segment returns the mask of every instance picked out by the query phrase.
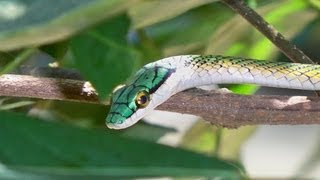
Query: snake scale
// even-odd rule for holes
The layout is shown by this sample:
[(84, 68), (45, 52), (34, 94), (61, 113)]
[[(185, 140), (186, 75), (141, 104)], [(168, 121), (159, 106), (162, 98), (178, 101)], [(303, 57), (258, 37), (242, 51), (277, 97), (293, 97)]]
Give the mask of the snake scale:
[(320, 65), (292, 63), (284, 62), (275, 62), (242, 58), (237, 57), (214, 55), (184, 55), (165, 58), (148, 64), (141, 68), (135, 75), (126, 85), (120, 86), (115, 89), (112, 95), (111, 106), (110, 111), (106, 119), (106, 124), (109, 128), (116, 129), (121, 129), (126, 128), (134, 124), (139, 120), (173, 95), (181, 91), (194, 87), (213, 84), (237, 84), (246, 83), (272, 87), (309, 90), (320, 90)]

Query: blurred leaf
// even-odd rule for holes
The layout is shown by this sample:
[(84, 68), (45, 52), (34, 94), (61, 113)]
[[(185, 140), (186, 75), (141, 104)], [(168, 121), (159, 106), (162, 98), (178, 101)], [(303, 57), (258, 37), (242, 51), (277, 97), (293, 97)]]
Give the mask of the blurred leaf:
[[(318, 138), (315, 143), (315, 147), (312, 149), (311, 153), (307, 155), (307, 156), (297, 169), (297, 171), (295, 171), (295, 179), (302, 179), (306, 177), (310, 177), (310, 174), (314, 174), (312, 173), (319, 171), (317, 170), (320, 160), (320, 143), (319, 138)], [(311, 176), (312, 178), (312, 175)]]
[[(40, 101), (30, 110), (28, 114), (42, 119), (51, 120), (62, 120), (64, 121), (80, 127), (92, 128), (101, 127), (105, 128), (105, 124), (104, 120), (108, 111), (109, 111), (109, 106), (100, 105), (96, 104), (86, 104), (84, 103), (80, 104), (75, 102), (53, 101)], [(147, 140), (150, 141), (155, 142), (166, 133), (174, 132), (175, 130), (145, 123), (143, 121), (131, 127), (117, 132), (121, 135), (137, 139)], [(1, 108), (1, 100), (0, 102), (0, 110)]]
[(131, 6), (133, 7), (129, 9), (129, 14), (132, 19), (133, 23), (132, 26), (136, 29), (152, 25), (175, 17), (193, 8), (212, 2), (216, 1), (218, 0), (186, 0), (182, 2), (180, 1), (182, 0), (155, 0), (153, 1), (145, 1), (141, 3)]
[(229, 129), (223, 128), (219, 146), (218, 157), (222, 157), (228, 159), (238, 160), (239, 158), (240, 149), (244, 142), (255, 132), (256, 128), (256, 126), (244, 126), (237, 129)]
[(0, 110), (7, 110), (11, 109), (18, 108), (26, 106), (29, 106), (35, 104), (35, 102), (33, 101), (21, 101), (17, 102), (8, 104), (3, 104), (3, 106), (0, 102), (1, 106), (0, 104)]
[(207, 5), (194, 9), (175, 18), (171, 20), (151, 26), (146, 28), (146, 32), (154, 41), (157, 46), (158, 47), (162, 48), (164, 52), (164, 56), (168, 56), (180, 54), (188, 54), (196, 52), (197, 53), (202, 53), (202, 50), (199, 52), (198, 49), (201, 49), (208, 43), (208, 37), (226, 20), (230, 18), (232, 14), (227, 7), (217, 3), (213, 5)]
[[(290, 38), (294, 36), (302, 30), (305, 26), (307, 24), (316, 17), (316, 12), (312, 12), (307, 9), (308, 5), (306, 1), (302, 0), (298, 0), (296, 1), (290, 1), (284, 5), (278, 7), (273, 9), (272, 11), (265, 14), (265, 19), (271, 24), (277, 28), (277, 30), (281, 32), (285, 37)], [(253, 57), (259, 59), (268, 59), (273, 57), (275, 51), (279, 51), (276, 46), (272, 44), (269, 40), (263, 37), (259, 32), (255, 32), (252, 36), (257, 37), (253, 44), (248, 52), (248, 57)], [(287, 22), (293, 20), (291, 19), (295, 19), (296, 23)]]
[[(93, 25), (105, 19), (125, 11), (129, 7), (136, 3), (139, 0), (90, 0), (92, 1), (85, 0), (69, 1), (63, 0), (12, 0), (10, 1), (0, 1), (0, 11), (3, 12), (0, 16), (0, 50), (9, 50), (16, 49), (32, 45), (35, 46), (41, 45), (64, 39), (83, 29)], [(8, 12), (9, 7), (14, 10)]]
[(180, 146), (187, 149), (212, 155), (216, 148), (217, 137), (216, 132), (217, 128), (213, 126), (208, 126), (208, 124), (202, 121), (197, 121), (199, 122), (195, 123), (193, 127), (189, 130), (186, 133), (183, 137)]
[(120, 133), (123, 135), (132, 138), (144, 140), (153, 142), (157, 142), (160, 138), (164, 136), (165, 134), (170, 133), (176, 132), (176, 130), (172, 128), (168, 128), (160, 126), (144, 123), (143, 121), (136, 124), (136, 125), (126, 129)]
[(133, 35), (139, 38), (139, 43), (135, 43), (135, 48), (139, 50), (142, 54), (143, 58), (142, 59), (142, 64), (146, 64), (158, 59), (162, 59), (160, 58), (163, 57), (161, 50), (155, 43), (153, 39), (151, 38), (146, 34), (144, 29), (141, 29), (136, 31), (131, 31)]
[(249, 84), (235, 84), (237, 85), (233, 85), (227, 86), (227, 90), (228, 89), (234, 93), (236, 94), (249, 95), (254, 94), (259, 88), (258, 86)]
[(48, 117), (51, 119), (56, 119), (65, 121), (81, 127), (105, 127), (105, 123), (104, 120), (110, 107), (99, 104), (95, 104), (81, 103), (74, 102), (56, 101), (50, 101), (50, 103), (47, 101), (42, 101), (37, 103), (37, 105), (32, 110), (32, 116), (40, 117), (43, 119), (48, 119)]
[(1, 52), (0, 50), (0, 65), (1, 69), (3, 67), (8, 63), (14, 59), (15, 55), (10, 52)]
[(318, 0), (309, 0), (310, 5), (311, 4), (318, 9), (320, 9), (320, 1)]
[[(260, 59), (268, 59), (272, 57), (277, 48), (268, 41), (261, 33), (257, 31), (245, 20), (240, 16), (236, 16), (228, 21), (227, 21), (216, 30), (211, 36), (207, 47), (205, 53), (208, 54), (224, 54), (235, 44), (241, 43), (245, 46), (244, 50), (234, 54), (234, 55)], [(297, 25), (298, 22), (302, 24), (307, 23), (312, 20), (316, 13), (304, 11), (307, 8), (305, 0), (298, 0), (296, 1), (275, 1), (269, 4), (257, 8), (256, 11), (262, 16), (267, 18), (268, 22), (277, 28), (284, 36), (288, 37), (292, 37), (299, 29), (303, 28), (303, 25)], [(290, 23), (293, 17), (297, 23)], [(302, 15), (298, 15), (301, 13)], [(298, 16), (294, 16), (295, 14)], [(268, 43), (261, 43), (266, 42)]]
[(133, 49), (129, 47), (126, 38), (130, 22), (127, 16), (123, 15), (114, 18), (85, 33), (73, 38), (71, 41), (71, 48), (76, 65), (86, 78), (91, 81), (97, 90), (101, 99), (106, 99), (109, 94), (116, 85), (124, 82), (126, 78), (130, 76), (137, 69), (139, 62), (139, 53)]
[(218, 155), (218, 157), (222, 157), (227, 159), (231, 159), (238, 160), (238, 157), (241, 146), (251, 135), (255, 131), (256, 127), (254, 126), (249, 126), (243, 127), (236, 129), (231, 129), (221, 128), (213, 126), (208, 126), (208, 124), (202, 121), (198, 121), (184, 136), (182, 140), (181, 147), (195, 151), (205, 153), (211, 155)]
[(69, 41), (67, 40), (63, 41), (61, 41), (46, 45), (42, 46), (40, 49), (48, 54), (56, 60), (60, 60), (64, 57), (68, 50), (69, 46)]
[(7, 64), (6, 65), (3, 69), (0, 69), (0, 75), (4, 74), (9, 73), (19, 66), (20, 64), (26, 60), (38, 50), (34, 48), (29, 48), (31, 49), (26, 49), (22, 51), (9, 63)]
[[(236, 164), (182, 150), (142, 141), (123, 138), (107, 131), (80, 129), (63, 124), (46, 122), (32, 119), (22, 115), (8, 112), (0, 112), (0, 158), (3, 167), (0, 170), (7, 169), (12, 170), (11, 175), (16, 175), (12, 172), (23, 173), (28, 175), (45, 176), (55, 176), (72, 177), (76, 176), (89, 177), (96, 177), (94, 176), (107, 177), (168, 176), (200, 176), (226, 178), (240, 178), (242, 175), (240, 169), (235, 166)], [(0, 173), (0, 177), (5, 177), (8, 175)]]

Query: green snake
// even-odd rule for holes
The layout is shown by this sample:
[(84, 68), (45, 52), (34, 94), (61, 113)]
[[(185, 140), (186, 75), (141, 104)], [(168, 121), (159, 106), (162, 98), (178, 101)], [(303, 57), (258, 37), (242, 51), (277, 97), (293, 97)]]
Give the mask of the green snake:
[(148, 64), (141, 68), (127, 84), (115, 89), (112, 95), (111, 106), (110, 111), (106, 119), (106, 124), (109, 128), (116, 129), (121, 129), (126, 128), (134, 124), (154, 109), (173, 95), (181, 91), (194, 87), (213, 84), (235, 84), (246, 83), (272, 87), (296, 89), (309, 90), (320, 90), (320, 65), (265, 61), (235, 57), (215, 55), (184, 55), (165, 58)]

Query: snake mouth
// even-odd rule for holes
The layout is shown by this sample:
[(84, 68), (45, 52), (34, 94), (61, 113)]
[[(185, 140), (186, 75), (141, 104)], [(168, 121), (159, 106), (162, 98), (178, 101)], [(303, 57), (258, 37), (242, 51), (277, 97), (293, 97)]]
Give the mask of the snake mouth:
[(111, 129), (117, 129), (115, 130), (122, 129), (126, 128), (127, 127), (122, 124), (116, 124), (110, 123), (106, 123), (106, 126)]
[(129, 118), (124, 120), (122, 123), (118, 123), (106, 122), (106, 125), (108, 128), (117, 130), (126, 128), (131, 126), (137, 123), (140, 119), (136, 119), (135, 122), (130, 116)]

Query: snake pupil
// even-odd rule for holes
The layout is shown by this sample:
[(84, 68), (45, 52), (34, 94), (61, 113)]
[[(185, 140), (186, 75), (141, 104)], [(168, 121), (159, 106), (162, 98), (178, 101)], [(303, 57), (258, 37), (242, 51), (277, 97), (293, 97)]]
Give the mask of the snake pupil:
[(144, 91), (142, 91), (138, 93), (136, 99), (136, 101), (135, 102), (138, 108), (143, 108), (147, 106), (150, 100), (150, 98), (148, 92)]
[(147, 98), (144, 94), (144, 96), (141, 96), (139, 100), (140, 104), (143, 104), (147, 102)]

